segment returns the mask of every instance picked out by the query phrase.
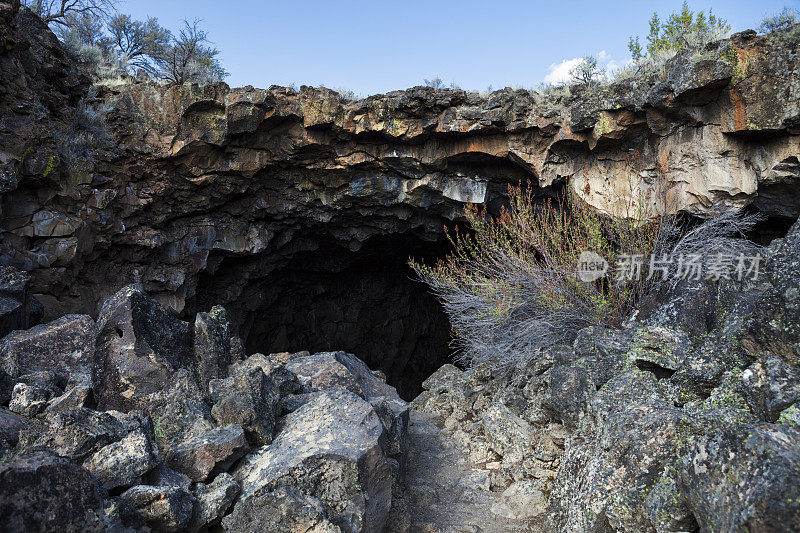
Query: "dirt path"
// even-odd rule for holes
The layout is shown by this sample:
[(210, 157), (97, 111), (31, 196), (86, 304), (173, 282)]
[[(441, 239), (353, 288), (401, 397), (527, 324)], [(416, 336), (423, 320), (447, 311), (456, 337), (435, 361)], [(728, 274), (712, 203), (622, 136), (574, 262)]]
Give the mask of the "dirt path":
[(500, 494), (490, 491), (490, 470), (471, 464), (468, 458), (468, 452), (456, 445), (449, 430), (443, 428), (443, 420), (435, 415), (412, 411), (409, 432), (409, 446), (405, 495), (407, 511), (411, 524), (411, 533), (465, 532), (506, 533), (540, 531), (533, 526), (507, 519), (492, 512), (492, 507), (500, 500)]

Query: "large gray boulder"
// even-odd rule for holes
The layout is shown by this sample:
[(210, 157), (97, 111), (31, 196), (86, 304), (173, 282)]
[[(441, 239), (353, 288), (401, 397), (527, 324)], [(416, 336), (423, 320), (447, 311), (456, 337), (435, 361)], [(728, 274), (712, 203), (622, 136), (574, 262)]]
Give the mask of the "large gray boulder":
[(184, 474), (175, 471), (164, 464), (160, 464), (146, 474), (143, 478), (143, 485), (162, 486), (171, 486), (180, 487), (189, 490), (192, 484), (192, 480)]
[(451, 364), (445, 364), (424, 380), (421, 387), (425, 390), (437, 392), (443, 390), (447, 390), (453, 387), (463, 375), (464, 371)]
[(113, 409), (125, 412), (132, 409), (143, 409), (147, 405), (149, 396), (158, 391), (167, 383), (178, 368), (192, 368), (191, 326), (171, 315), (135, 285), (128, 285), (102, 303), (97, 322), (98, 338), (92, 371), (95, 397), (99, 408), (104, 410)]
[(121, 440), (103, 447), (94, 454), (84, 463), (84, 467), (98, 479), (106, 490), (110, 490), (129, 487), (141, 481), (141, 477), (156, 465), (156, 459), (151, 440), (145, 431), (139, 429), (129, 434)]
[(162, 389), (149, 397), (146, 407), (147, 412), (152, 420), (156, 443), (160, 451), (166, 455), (172, 449), (180, 445), (184, 442), (212, 430), (215, 426), (214, 421), (211, 416), (211, 407), (206, 397), (191, 373), (185, 369), (180, 369), (165, 383), (161, 384)]
[(784, 360), (775, 356), (767, 356), (747, 368), (743, 373), (742, 379), (748, 404), (761, 420), (773, 422), (777, 420), (783, 410), (800, 400), (800, 366), (788, 363)]
[(800, 530), (800, 432), (795, 428), (769, 424), (751, 426), (739, 426), (692, 439), (691, 447), (676, 465), (674, 472), (667, 473), (676, 480), (672, 506), (653, 510), (656, 516), (663, 516), (667, 510), (680, 522), (693, 523), (703, 531), (745, 531), (776, 532)]
[(263, 499), (274, 500), (273, 492), (283, 487), (320, 500), (324, 505), (326, 517), (345, 532), (379, 532), (383, 529), (391, 503), (392, 480), (385, 449), (387, 431), (372, 406), (357, 395), (342, 389), (328, 389), (313, 394), (309, 401), (286, 417), (284, 428), (272, 444), (254, 452), (244, 458), (234, 474), (243, 491), (235, 508), (253, 509), (268, 505), (259, 501)]
[[(239, 493), (239, 486), (229, 473), (221, 473), (210, 484), (197, 483), (193, 493), (197, 500), (191, 525), (192, 531), (218, 524), (222, 518), (232, 506)], [(257, 530), (256, 524), (251, 522), (252, 530)]]
[(122, 422), (110, 413), (97, 412), (86, 408), (80, 408), (64, 414), (57, 413), (47, 417), (46, 424), (31, 426), (20, 433), (20, 447), (25, 448), (45, 449), (60, 456), (67, 457), (76, 461), (82, 461), (102, 448), (126, 437), (130, 429)]
[(279, 386), (272, 377), (272, 372), (268, 376), (260, 366), (246, 367), (234, 369), (233, 375), (223, 379), (214, 379), (209, 382), (209, 392), (214, 403), (210, 412), (218, 424), (236, 424), (243, 428), (250, 443), (257, 446), (271, 443), (273, 439), (280, 406)]
[(58, 457), (46, 452), (38, 452), (19, 456), (0, 464), (0, 529), (11, 532), (39, 532), (60, 531), (74, 533), (103, 530), (103, 515), (102, 488), (98, 481), (87, 471), (66, 458)]
[(23, 328), (26, 321), (24, 307), (22, 303), (14, 299), (0, 296), (0, 333), (5, 334), (18, 329)]
[(194, 481), (203, 482), (212, 474), (224, 471), (245, 454), (249, 449), (245, 433), (241, 426), (235, 425), (229, 425), (216, 428), (188, 440), (173, 448), (166, 460), (168, 465), (174, 470), (186, 475)]
[(658, 379), (669, 378), (682, 365), (692, 348), (691, 340), (685, 332), (662, 326), (648, 326), (637, 329), (626, 354), (628, 363), (644, 370), (651, 371)]
[(19, 440), (19, 436), (21, 431), (31, 424), (30, 420), (13, 412), (0, 408), (0, 437), (13, 446), (15, 446)]
[(86, 407), (93, 403), (92, 387), (87, 384), (81, 384), (68, 387), (65, 393), (50, 400), (46, 408), (46, 413), (66, 413), (74, 409)]
[(746, 358), (723, 338), (714, 333), (698, 340), (698, 345), (690, 351), (667, 382), (674, 387), (673, 395), (676, 403), (681, 404), (708, 396), (714, 388), (720, 384), (726, 371), (746, 364)]
[(509, 462), (520, 462), (524, 456), (532, 451), (532, 446), (536, 441), (533, 427), (526, 421), (512, 412), (504, 403), (494, 403), (483, 411), (481, 420), (491, 448)]
[(196, 499), (188, 490), (175, 486), (161, 487), (142, 485), (138, 485), (129, 489), (120, 496), (120, 502), (134, 509), (137, 514), (143, 518), (146, 524), (157, 531), (172, 532), (184, 531), (189, 525), (192, 518)]
[(626, 355), (633, 341), (633, 332), (592, 326), (578, 331), (573, 346), (575, 357), (574, 366), (580, 366), (586, 369), (592, 382), (598, 387), (603, 385), (614, 376), (623, 371), (630, 363)]
[(38, 371), (53, 371), (66, 377), (75, 371), (88, 371), (93, 357), (97, 332), (94, 321), (87, 315), (67, 315), (47, 324), (40, 325), (24, 331), (13, 331), (0, 340), (0, 359), (6, 372), (13, 377)]
[(363, 397), (364, 393), (358, 378), (337, 356), (344, 352), (323, 352), (310, 355), (295, 357), (286, 363), (286, 368), (295, 374), (302, 385), (309, 391), (319, 391), (332, 388), (337, 388), (349, 391)]
[(559, 365), (553, 367), (547, 376), (549, 383), (548, 389), (541, 402), (542, 408), (556, 420), (571, 428), (576, 427), (580, 419), (585, 413), (587, 403), (596, 392), (596, 388), (587, 370), (580, 366), (563, 366)]
[(372, 405), (380, 417), (388, 433), (388, 453), (393, 456), (399, 456), (405, 451), (408, 428), (409, 412), (409, 405), (400, 398), (395, 389), (376, 377), (362, 360), (349, 353), (339, 351), (337, 352), (325, 352), (293, 358), (286, 364), (286, 368), (296, 375), (300, 382), (310, 391), (317, 391), (333, 388), (345, 389), (358, 395)]
[(251, 498), (236, 505), (233, 511), (221, 521), (225, 530), (230, 533), (248, 533), (252, 531), (267, 531), (277, 533), (291, 533), (299, 531), (313, 533), (342, 533), (343, 529), (328, 520), (323, 502), (317, 498), (285, 488), (280, 488), (272, 492), (266, 492), (255, 498)]
[(523, 480), (511, 484), (502, 494), (499, 502), (493, 505), (491, 509), (493, 513), (506, 518), (524, 520), (534, 518), (543, 514), (546, 510), (546, 497), (537, 487), (535, 482), (531, 480)]
[(645, 500), (665, 468), (675, 460), (685, 439), (693, 433), (701, 434), (704, 427), (672, 404), (660, 392), (658, 382), (653, 374), (632, 369), (608, 381), (589, 401), (586, 414), (578, 430), (568, 441), (550, 496), (545, 521), (546, 531), (649, 531), (651, 527)]
[(800, 278), (797, 274), (800, 269), (800, 219), (790, 229), (784, 238), (774, 240), (764, 252), (765, 258), (764, 271), (766, 277), (775, 289), (781, 302), (781, 306), (786, 315), (787, 320), (784, 320), (782, 333), (786, 335), (787, 340), (797, 340), (800, 333), (794, 326), (800, 321)]
[(629, 321), (642, 326), (653, 326), (673, 328), (684, 332), (692, 336), (701, 336), (714, 328), (717, 321), (717, 283), (710, 280), (698, 280), (689, 279), (680, 281), (674, 285), (664, 283), (651, 293), (646, 295), (633, 314)]
[(12, 411), (27, 417), (33, 417), (45, 410), (47, 403), (52, 398), (52, 392), (45, 388), (35, 385), (19, 382), (14, 386), (8, 408)]
[(235, 375), (248, 372), (255, 368), (259, 368), (274, 382), (278, 389), (280, 396), (283, 397), (289, 394), (302, 392), (304, 390), (297, 377), (293, 372), (289, 371), (286, 367), (287, 362), (298, 357), (307, 356), (309, 352), (283, 353), (266, 355), (258, 353), (252, 355), (241, 360), (229, 367), (229, 375)]

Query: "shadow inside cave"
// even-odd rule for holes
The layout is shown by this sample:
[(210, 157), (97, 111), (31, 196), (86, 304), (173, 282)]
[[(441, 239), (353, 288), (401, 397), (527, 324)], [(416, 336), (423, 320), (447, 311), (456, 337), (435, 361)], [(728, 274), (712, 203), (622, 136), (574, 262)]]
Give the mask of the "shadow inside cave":
[[(449, 321), (441, 305), (424, 284), (415, 280), (415, 273), (407, 264), (408, 258), (435, 260), (442, 257), (450, 249), (446, 241), (428, 242), (407, 233), (370, 238), (357, 252), (332, 244), (323, 244), (317, 250), (297, 252), (286, 265), (263, 276), (251, 276), (236, 303), (227, 304), (248, 353), (309, 352), (340, 350), (352, 353), (364, 361), (372, 370), (381, 370), (404, 399), (411, 400), (422, 391), (421, 383), (440, 366), (451, 361), (451, 334)], [(213, 274), (206, 274), (201, 278), (197, 293), (209, 298), (225, 292), (224, 284), (230, 279), (224, 264)]]

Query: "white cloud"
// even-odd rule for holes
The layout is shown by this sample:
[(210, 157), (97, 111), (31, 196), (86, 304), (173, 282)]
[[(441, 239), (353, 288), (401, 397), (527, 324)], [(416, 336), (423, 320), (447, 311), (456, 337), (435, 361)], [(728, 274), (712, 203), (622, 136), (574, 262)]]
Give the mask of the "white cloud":
[[(548, 84), (556, 85), (570, 82), (570, 71), (583, 59), (579, 56), (578, 58), (566, 59), (558, 63), (551, 64), (543, 81)], [(606, 71), (608, 75), (612, 75), (617, 71), (631, 64), (632, 60), (623, 61), (621, 65), (617, 60), (616, 62), (606, 50), (602, 50), (594, 55), (598, 60), (598, 65)]]
[(570, 78), (570, 71), (583, 59), (579, 57), (577, 58), (567, 59), (558, 64), (554, 63), (548, 68), (548, 72), (543, 81), (546, 83), (555, 85), (568, 82)]

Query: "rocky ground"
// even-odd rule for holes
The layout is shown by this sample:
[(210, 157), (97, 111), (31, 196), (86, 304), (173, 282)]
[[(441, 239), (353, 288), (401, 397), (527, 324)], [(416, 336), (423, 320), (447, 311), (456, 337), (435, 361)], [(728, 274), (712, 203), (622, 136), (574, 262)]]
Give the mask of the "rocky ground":
[[(0, 519), (9, 531), (200, 531), (221, 527), (227, 531), (382, 531), (402, 472), (400, 464), (406, 454), (409, 409), (395, 391), (356, 358), (343, 352), (279, 354), (243, 356), (235, 337), (232, 341), (223, 307), (199, 314), (192, 325), (174, 318), (136, 286), (127, 286), (103, 303), (97, 321), (86, 315), (71, 315), (47, 324), (13, 332), (0, 340), (0, 481)], [(24, 284), (28, 279), (5, 272), (12, 281)]]
[[(446, 364), (424, 382), (425, 391), (409, 405), (359, 359), (343, 352), (244, 355), (221, 306), (197, 315), (193, 324), (176, 319), (136, 286), (127, 286), (103, 303), (97, 319), (75, 314), (30, 329), (13, 331), (0, 340), (3, 369), (0, 375), (0, 519), (14, 530), (200, 531), (222, 527), (225, 531), (488, 531), (780, 531), (800, 529), (800, 302), (800, 222), (763, 251), (764, 263), (759, 280), (686, 282), (644, 301), (625, 329), (581, 329), (572, 344), (552, 347), (528, 364), (503, 374), (486, 367), (463, 370)], [(24, 309), (27, 277), (5, 270), (3, 294), (15, 294)]]
[(800, 249), (800, 223), (795, 224), (785, 239), (778, 239), (761, 252), (766, 260), (758, 280), (739, 283), (730, 280), (687, 282), (647, 298), (623, 330), (589, 328), (579, 331), (573, 344), (553, 347), (525, 367), (499, 374), (483, 367), (464, 371), (446, 365), (424, 383), (427, 390), (412, 402), (412, 409), (430, 413), (452, 430), (451, 440), (469, 448), (469, 463), (491, 469), (485, 482), (497, 501), (490, 509), (510, 508), (504, 516), (520, 517), (520, 510), (541, 520), (544, 531), (800, 531), (800, 358), (798, 354), (800, 315), (798, 260)]
[(492, 490), (492, 474), (500, 465), (499, 461), (485, 462), (471, 455), (469, 447), (453, 438), (454, 428), (445, 428), (443, 417), (412, 410), (410, 428), (405, 490), (404, 495), (408, 505), (403, 508), (403, 524), (409, 523), (413, 532), (438, 532), (491, 533), (540, 531), (538, 522), (528, 519), (539, 515), (543, 511), (545, 500), (538, 494), (525, 492), (525, 485), (519, 485), (513, 498)]
[[(271, 288), (291, 270), (312, 265), (336, 275), (345, 259), (318, 259), (360, 251), (375, 237), (396, 244), (411, 236), (419, 246), (402, 250), (401, 263), (410, 255), (432, 255), (419, 244), (445, 240), (442, 228), (461, 216), (465, 201), (500, 209), (509, 185), (529, 180), (541, 195), (553, 194), (570, 179), (576, 193), (597, 208), (609, 211), (621, 196), (639, 194), (625, 189), (632, 171), (652, 182), (666, 170), (681, 209), (704, 216), (720, 205), (753, 205), (770, 216), (796, 218), (800, 212), (798, 152), (800, 148), (800, 25), (763, 37), (750, 30), (711, 45), (699, 55), (683, 51), (656, 73), (620, 80), (597, 91), (565, 89), (551, 97), (535, 91), (504, 89), (485, 95), (458, 90), (417, 87), (351, 102), (330, 89), (302, 86), (299, 91), (287, 87), (167, 86), (144, 82), (107, 86), (100, 80), (89, 95), (90, 77), (75, 66), (48, 27), (29, 12), (0, 0), (0, 194), (0, 251), (13, 266), (33, 273), (32, 289), (44, 304), (48, 320), (70, 312), (88, 313), (120, 287), (105, 275), (111, 268), (124, 283), (140, 281), (159, 302), (188, 316), (218, 304), (227, 306), (232, 322), (265, 345), (281, 335), (259, 321), (283, 294)], [(85, 135), (70, 129), (77, 120), (106, 132), (108, 137), (86, 144), (84, 159), (68, 164), (64, 139)], [(330, 310), (319, 326), (332, 336), (347, 320)], [(289, 337), (308, 336), (310, 328), (301, 323)], [(384, 344), (394, 346), (406, 340), (387, 334)], [(95, 122), (87, 119), (86, 109), (94, 109)], [(355, 327), (338, 341), (357, 336)], [(357, 308), (357, 298), (342, 305)]]

